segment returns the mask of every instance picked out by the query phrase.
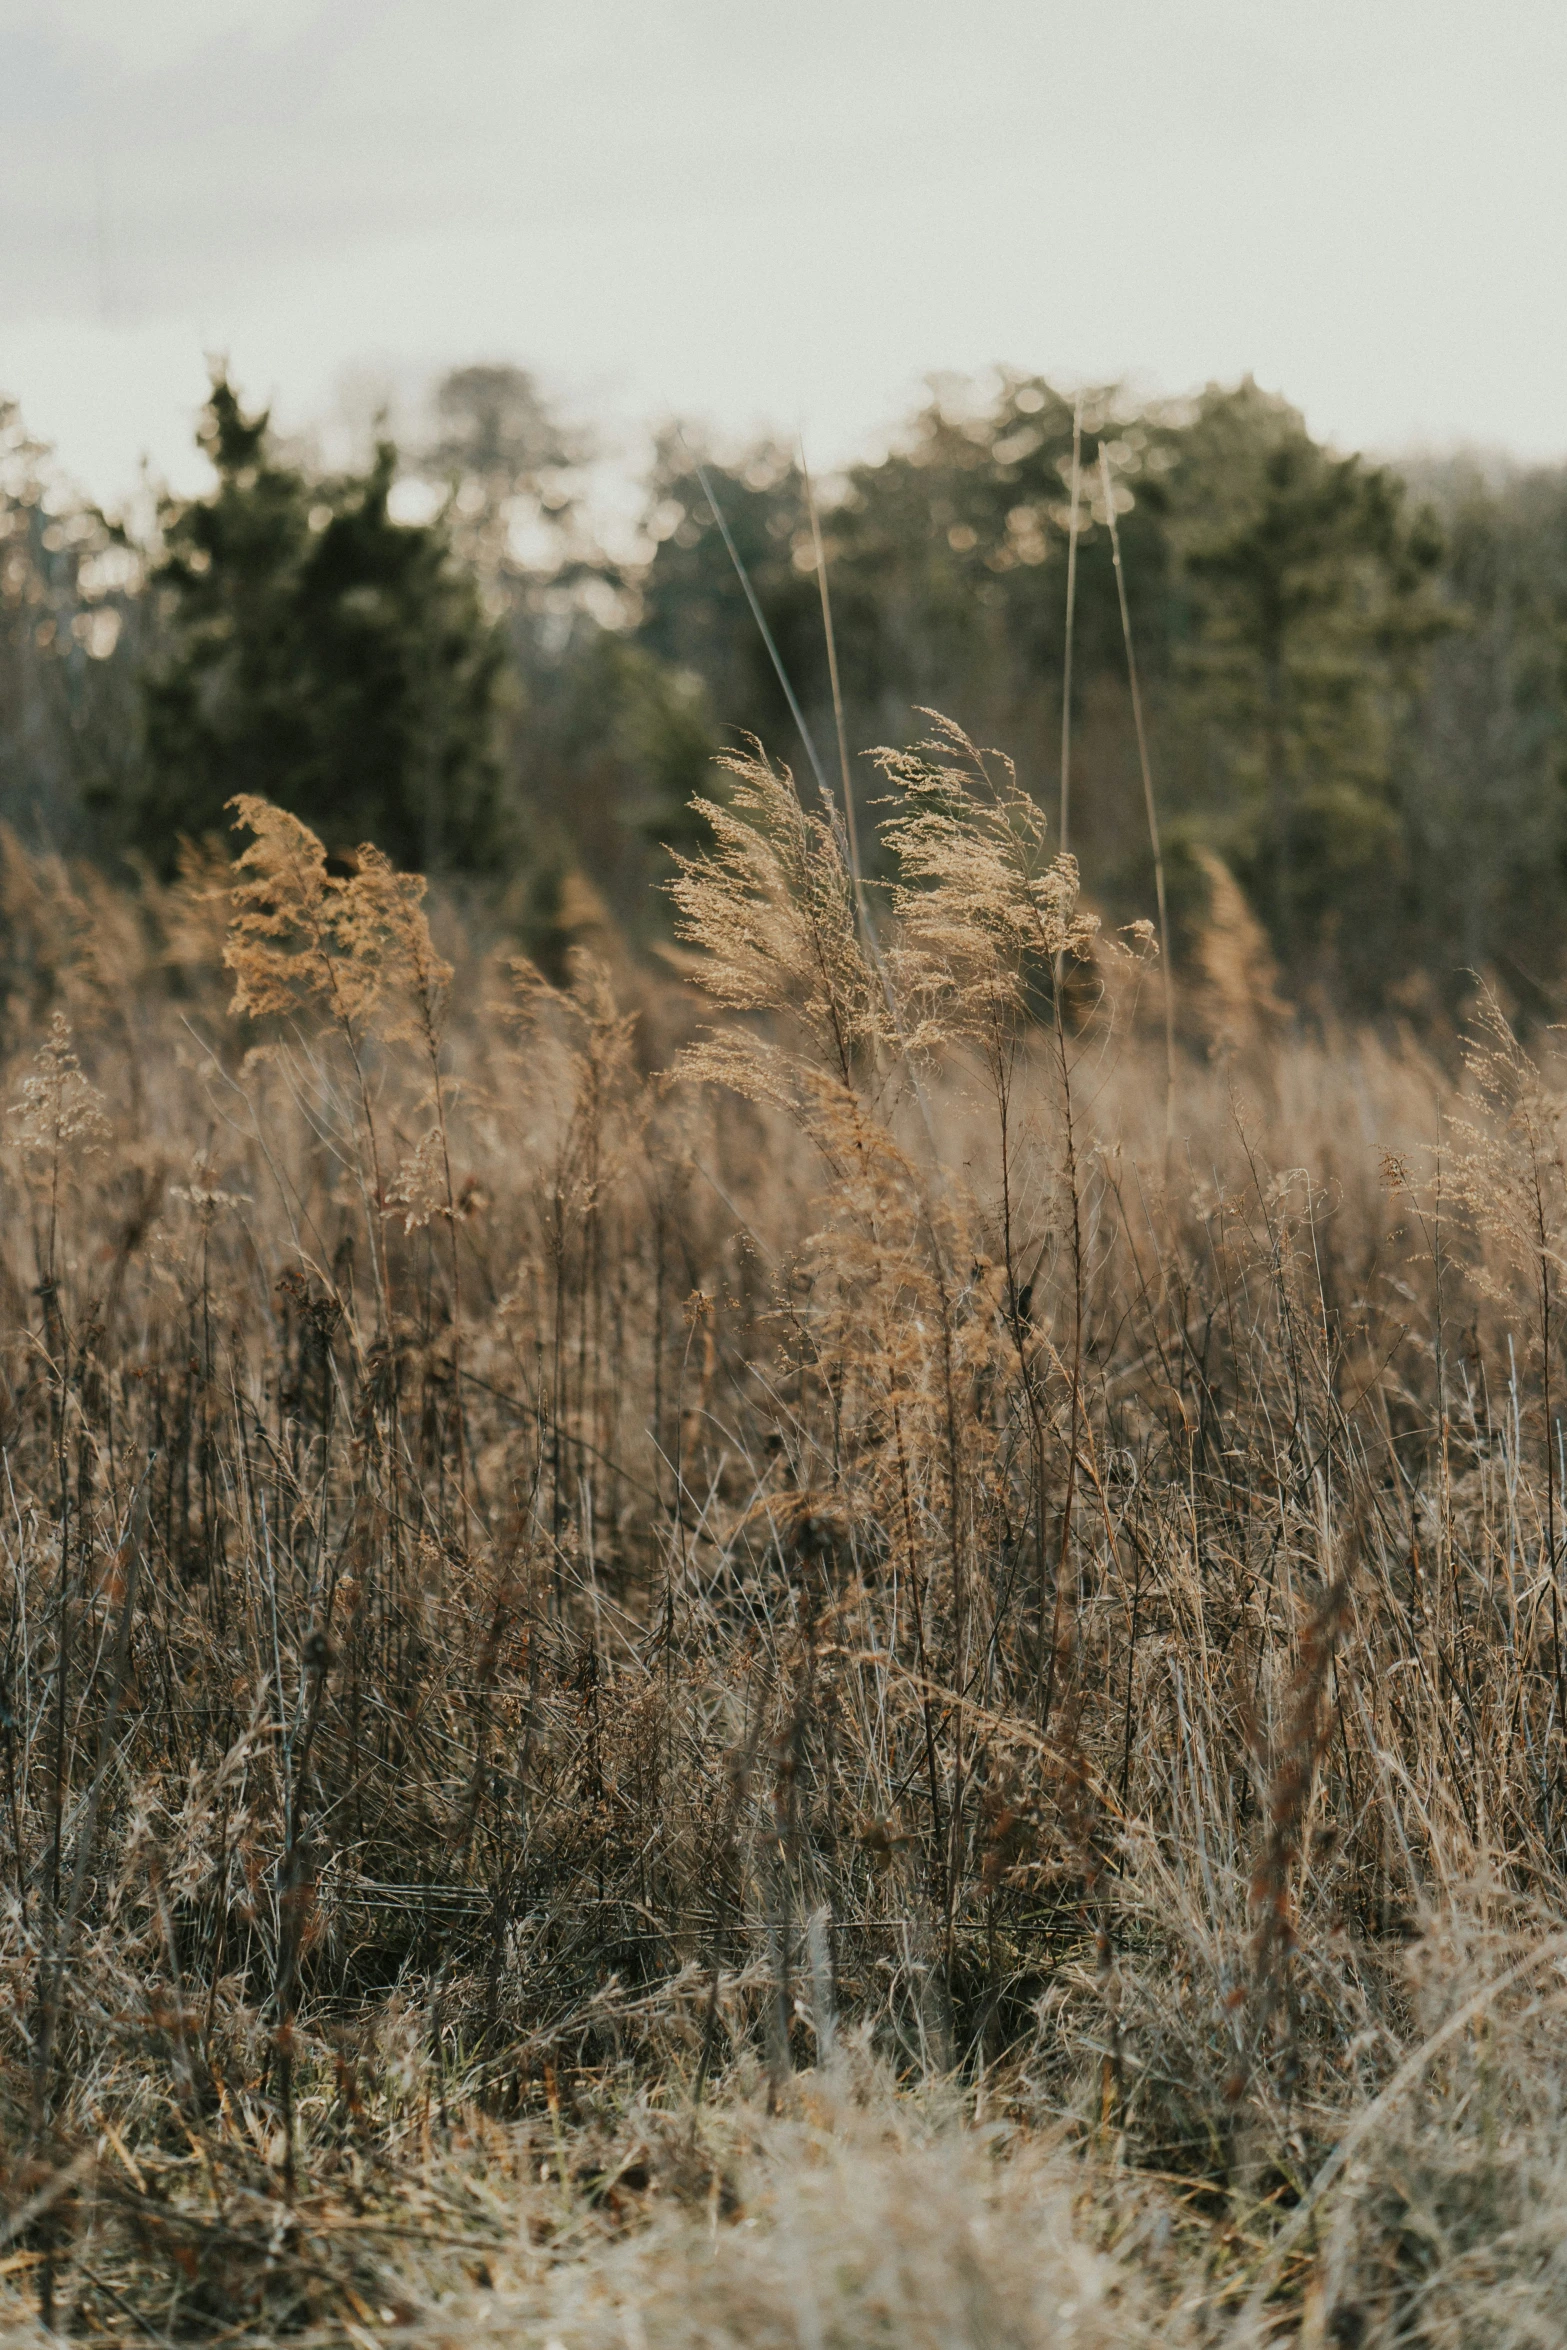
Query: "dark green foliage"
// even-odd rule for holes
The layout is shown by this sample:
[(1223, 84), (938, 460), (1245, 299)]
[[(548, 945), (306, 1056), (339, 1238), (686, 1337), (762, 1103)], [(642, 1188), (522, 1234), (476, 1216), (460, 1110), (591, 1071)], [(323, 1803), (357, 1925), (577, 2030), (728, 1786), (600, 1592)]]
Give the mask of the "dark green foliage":
[[(1073, 443), (1073, 406), (1039, 379), (1008, 375), (984, 407), (951, 386), (934, 394), (902, 445), (878, 463), (856, 466), (821, 511), (851, 751), (919, 733), (921, 707), (948, 709), (979, 739), (1013, 744), (1024, 780), (1047, 797), (1053, 782), (1065, 612), (1064, 536)], [(720, 718), (802, 758), (787, 707), (689, 458), (665, 441), (651, 511), (661, 538), (644, 590), (642, 640), (662, 658), (683, 661), (707, 680)], [(741, 463), (707, 471), (820, 750), (834, 739), (828, 676), (805, 487), (798, 466), (769, 444)], [(1083, 522), (1091, 534), (1101, 432), (1121, 464), (1142, 465), (1138, 502), (1122, 529), (1137, 621), (1161, 594), (1169, 563), (1155, 450), (1167, 436), (1131, 419), (1116, 427), (1106, 393), (1092, 402), (1083, 442)], [(1078, 658), (1091, 675), (1121, 661), (1115, 587), (1107, 554), (1079, 575)]]
[(1390, 472), (1332, 456), (1310, 438), (1296, 413), (1247, 382), (1232, 393), (1209, 393), (1181, 444), (1168, 498), (1182, 612), (1175, 615), (1173, 730), (1204, 766), (1210, 821), (1293, 965), (1341, 931), (1357, 892), (1370, 878), (1378, 894), (1366, 917), (1392, 922), (1401, 910), (1390, 889), (1404, 861), (1394, 775), (1397, 745), (1419, 677), (1418, 656), (1447, 623), (1430, 585), (1443, 545), (1428, 510), (1407, 518), (1404, 487)]
[[(861, 691), (874, 673), (916, 699), (928, 699), (926, 680), (939, 679), (992, 727), (986, 704), (1027, 705), (1040, 693), (1059, 696), (1065, 635), (1066, 565), (1075, 406), (1041, 379), (1007, 376), (984, 408), (953, 393), (934, 398), (916, 421), (907, 447), (853, 472), (834, 531), (860, 618), (845, 649), (846, 675), (860, 662)], [(1107, 444), (1116, 474), (1135, 472), (1139, 494), (1121, 529), (1139, 622), (1164, 590), (1169, 567), (1160, 465), (1169, 434), (1130, 415), (1109, 389), (1084, 396), (1078, 519), (1086, 553), (1100, 501), (1099, 446)], [(1120, 662), (1120, 628), (1107, 542), (1100, 531), (1102, 561), (1080, 563), (1076, 609), (1077, 661), (1088, 674)]]
[(638, 643), (579, 616), (565, 644), (545, 652), (518, 627), (518, 653), (524, 688), (515, 752), (517, 790), (529, 813), (533, 854), (562, 874), (574, 865), (584, 870), (619, 924), (635, 936), (664, 922), (661, 883), (672, 870), (666, 850), (694, 846), (701, 828), (690, 804), (697, 794), (711, 795), (716, 732), (705, 687), (693, 673), (661, 663)]
[(1471, 460), (1429, 469), (1421, 485), (1441, 514), (1449, 549), (1443, 583), (1454, 625), (1432, 654), (1429, 683), (1404, 760), (1410, 897), (1418, 922), (1407, 951), (1411, 966), (1493, 968), (1529, 1013), (1556, 1015), (1564, 893), (1567, 888), (1567, 472), (1556, 470), (1490, 478)]
[[(1112, 385), (1082, 396), (1073, 732), (1078, 773), (1072, 839), (1091, 891), (1118, 920), (1148, 912), (1151, 886), (1100, 458), (1107, 457), (1161, 787), (1175, 829), (1220, 850), (1240, 871), (1295, 979), (1307, 984), (1331, 968), (1361, 1005), (1378, 1000), (1409, 917), (1402, 786), (1427, 649), (1454, 621), (1433, 584), (1443, 545), (1428, 510), (1411, 515), (1397, 477), (1319, 447), (1294, 411), (1248, 382), (1185, 407), (1141, 407)], [(976, 739), (1012, 746), (1023, 782), (1053, 811), (1058, 787), (1075, 404), (1039, 378), (1002, 375), (981, 399), (970, 386), (941, 386), (889, 456), (854, 468), (823, 516), (851, 749), (917, 734), (922, 706), (950, 709)], [(645, 586), (643, 642), (708, 678), (720, 716), (796, 753), (788, 712), (701, 491), (690, 474), (664, 471), (653, 516), (666, 531)], [(710, 477), (820, 745), (833, 736), (804, 486), (797, 469), (769, 448)]]
[(250, 417), (223, 378), (214, 383), (201, 436), (219, 479), (209, 496), (162, 506), (163, 557), (153, 574), (166, 617), (162, 654), (147, 681), (147, 768), (134, 812), (138, 831), (168, 856), (177, 837), (219, 828), (226, 802), (239, 791), (261, 794), (301, 815), (337, 850), (370, 838), (401, 864), (429, 869), (474, 867), (494, 855), (505, 835), (495, 743), (504, 651), (470, 576), (452, 563), (444, 524), (401, 524), (387, 510), (396, 471), (396, 451), (382, 443), (367, 473), (318, 482), (276, 453), (266, 414)]
[(797, 561), (810, 547), (804, 480), (796, 461), (772, 442), (758, 445), (738, 464), (697, 458), (682, 435), (661, 438), (649, 490), (649, 527), (658, 544), (642, 585), (639, 642), (660, 664), (701, 677), (724, 724), (758, 734), (794, 764), (804, 764), (804, 754), (781, 686), (697, 471), (701, 464), (793, 685), (808, 709), (822, 707), (828, 688), (818, 592), (812, 574)]

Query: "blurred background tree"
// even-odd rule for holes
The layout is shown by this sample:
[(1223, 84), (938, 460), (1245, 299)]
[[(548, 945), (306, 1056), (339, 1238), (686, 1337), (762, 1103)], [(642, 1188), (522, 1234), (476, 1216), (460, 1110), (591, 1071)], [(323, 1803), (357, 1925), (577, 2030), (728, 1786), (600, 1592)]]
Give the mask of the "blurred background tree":
[(1387, 469), (1332, 456), (1311, 439), (1297, 413), (1247, 381), (1234, 391), (1208, 393), (1183, 435), (1168, 493), (1177, 600), (1170, 614), (1175, 695), (1171, 717), (1192, 779), (1187, 790), (1270, 924), (1281, 960), (1298, 974), (1327, 951), (1358, 984), (1366, 922), (1400, 924), (1408, 875), (1396, 787), (1397, 752), (1421, 677), (1420, 656), (1447, 624), (1433, 581), (1444, 547), (1430, 510), (1407, 516), (1405, 486)]
[(544, 568), (559, 570), (580, 513), (580, 472), (593, 447), (585, 433), (562, 424), (529, 372), (507, 364), (475, 364), (450, 371), (438, 383), (433, 400), (434, 430), (414, 459), (419, 469), (451, 490), (449, 518), (454, 546), (492, 593), (505, 581), (519, 583)]
[[(1106, 455), (1181, 904), (1200, 917), (1207, 886), (1193, 848), (1224, 856), (1256, 902), (1293, 989), (1358, 1012), (1380, 1004), (1417, 926), (1411, 825), (1420, 787), (1415, 750), (1432, 646), (1461, 624), (1435, 517), (1391, 470), (1332, 455), (1312, 440), (1297, 412), (1248, 383), (1185, 403), (1137, 403), (1119, 386), (1091, 388), (1082, 396), (1073, 728), (1075, 769), (1073, 841), (1090, 891), (1117, 921), (1147, 912), (1153, 891), (1099, 454)], [(823, 517), (850, 744), (856, 751), (918, 731), (921, 707), (938, 707), (1016, 758), (1022, 778), (1053, 814), (1058, 784), (1075, 404), (1040, 378), (1004, 374), (988, 387), (939, 383), (898, 448), (849, 472)], [(720, 682), (714, 699), (777, 746), (791, 743), (792, 724), (699, 486), (689, 471), (656, 478), (652, 523), (661, 536), (644, 585), (643, 641)], [(819, 743), (833, 741), (812, 544), (798, 467), (761, 448), (748, 464), (708, 472)]]
[[(432, 387), (426, 429), (337, 474), (291, 453), (220, 379), (202, 422), (215, 485), (201, 498), (163, 498), (146, 545), (70, 494), (9, 410), (0, 435), (0, 815), (40, 840), (170, 860), (180, 834), (216, 830), (233, 791), (261, 790), (297, 809), (338, 848), (372, 836), (401, 862), (477, 877), (500, 918), (557, 966), (572, 938), (594, 928), (646, 941), (663, 927), (667, 847), (696, 838), (689, 806), (724, 741), (751, 731), (810, 780), (794, 721), (712, 509), (717, 500), (824, 763), (837, 767), (813, 529), (799, 453), (773, 440), (724, 451), (672, 426), (653, 442), (638, 526), (610, 553), (601, 537), (605, 452), (521, 369), (498, 362), (454, 369)], [(1109, 466), (1180, 919), (1201, 922), (1218, 854), (1267, 926), (1286, 992), (1306, 1012), (1450, 1017), (1482, 968), (1534, 1017), (1557, 1009), (1567, 963), (1567, 471), (1454, 462), (1393, 469), (1327, 450), (1292, 408), (1248, 381), (1182, 402), (1147, 401), (1111, 384), (1083, 393), (1073, 733), (1073, 841), (1090, 895), (1113, 922), (1148, 911), (1151, 877), (1099, 458)], [(980, 382), (940, 379), (889, 450), (817, 485), (856, 795), (875, 792), (864, 750), (920, 733), (933, 706), (1007, 751), (1052, 816), (1057, 799), (1074, 400), (1040, 377), (1007, 371)]]
[(717, 731), (702, 678), (676, 660), (659, 660), (637, 641), (638, 574), (605, 552), (588, 517), (595, 438), (580, 425), (562, 420), (526, 370), (491, 363), (452, 370), (434, 388), (431, 433), (409, 456), (409, 469), (442, 494), (454, 549), (472, 568), (505, 650), (510, 687), (503, 757), (506, 807), (515, 842), (507, 910), (547, 967), (556, 972), (572, 936), (610, 923), (635, 938), (662, 927), (663, 904), (655, 889), (671, 870), (665, 850), (694, 838), (690, 800), (709, 785)]
[(139, 774), (138, 677), (150, 646), (143, 560), (125, 531), (72, 491), (50, 466), (48, 449), (29, 435), (14, 405), (0, 399), (0, 818), (30, 845), (80, 851), (93, 844), (87, 811), (91, 803), (129, 801)]
[(434, 871), (469, 868), (508, 852), (497, 750), (505, 649), (483, 611), (474, 573), (454, 559), (444, 515), (425, 525), (394, 521), (387, 504), (398, 472), (395, 448), (383, 441), (367, 472), (318, 479), (277, 453), (266, 414), (246, 415), (234, 390), (220, 375), (205, 408), (200, 439), (218, 478), (207, 496), (159, 502), (160, 551), (151, 571), (160, 641), (144, 677), (145, 757), (135, 790), (96, 798), (109, 831), (119, 828), (166, 860), (180, 837), (221, 830), (226, 802), (237, 792), (262, 793), (304, 818), (335, 851), (372, 839), (399, 863)]
[(1439, 587), (1452, 625), (1435, 647), (1401, 752), (1403, 838), (1410, 914), (1396, 987), (1416, 1004), (1451, 970), (1494, 969), (1530, 1017), (1562, 1017), (1562, 934), (1567, 888), (1567, 468), (1515, 469), (1464, 457), (1414, 469), (1414, 485), (1439, 516), (1447, 545)]

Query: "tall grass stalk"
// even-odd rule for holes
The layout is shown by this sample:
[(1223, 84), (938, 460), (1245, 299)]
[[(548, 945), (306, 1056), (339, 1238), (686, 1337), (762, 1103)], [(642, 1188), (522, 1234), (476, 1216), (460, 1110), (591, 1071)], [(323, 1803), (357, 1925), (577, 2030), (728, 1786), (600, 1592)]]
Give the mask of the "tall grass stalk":
[(1165, 868), (1118, 527), (1113, 481), (1106, 444), (1100, 441), (1099, 462), (1116, 585), (1155, 884), (1166, 1051), (1166, 1138), (1173, 1142), (1176, 1099), (1176, 1060), (1174, 972), (1168, 914)]
[(1080, 516), (1083, 398), (1080, 392), (1074, 402), (1064, 635), (1060, 761), (1059, 837), (1061, 854), (1070, 852), (1072, 694), (1077, 568)]

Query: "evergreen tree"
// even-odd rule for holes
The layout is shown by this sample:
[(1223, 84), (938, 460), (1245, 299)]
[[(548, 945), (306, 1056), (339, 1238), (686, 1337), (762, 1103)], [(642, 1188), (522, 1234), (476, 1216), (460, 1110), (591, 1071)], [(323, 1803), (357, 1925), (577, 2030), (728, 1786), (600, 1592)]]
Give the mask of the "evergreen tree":
[(171, 858), (178, 836), (220, 829), (227, 801), (238, 792), (260, 793), (297, 813), (338, 851), (370, 838), (400, 864), (427, 869), (476, 867), (495, 855), (505, 837), (497, 755), (497, 708), (505, 653), (470, 576), (453, 563), (445, 522), (401, 524), (389, 512), (396, 451), (383, 442), (367, 473), (317, 480), (276, 451), (267, 414), (247, 415), (228, 381), (215, 379), (199, 436), (218, 478), (206, 497), (164, 501), (160, 512), (162, 553), (153, 575), (164, 619), (164, 647), (145, 684), (147, 770), (133, 811), (133, 836), (157, 858)]
[(1361, 912), (1391, 930), (1403, 916), (1398, 747), (1420, 677), (1416, 655), (1445, 624), (1431, 583), (1443, 546), (1430, 511), (1406, 515), (1404, 487), (1391, 471), (1333, 455), (1310, 437), (1298, 413), (1247, 381), (1232, 391), (1209, 391), (1179, 442), (1169, 499), (1179, 578), (1169, 620), (1175, 651), (1177, 711), (1187, 795), (1247, 880), (1287, 963), (1309, 953), (1329, 926)]

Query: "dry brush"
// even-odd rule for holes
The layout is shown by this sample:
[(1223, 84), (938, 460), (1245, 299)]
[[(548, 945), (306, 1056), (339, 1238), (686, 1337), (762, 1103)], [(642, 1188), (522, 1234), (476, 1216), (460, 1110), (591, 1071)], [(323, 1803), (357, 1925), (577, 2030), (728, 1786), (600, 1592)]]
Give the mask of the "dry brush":
[(674, 886), (688, 985), (580, 954), (558, 985), (491, 944), (370, 849), (340, 870), (292, 817), (245, 800), (238, 861), (193, 854), (179, 883), (128, 896), (7, 847), (0, 1547), (0, 2072), (15, 2323), (169, 2338), (356, 2338), (394, 2321), (437, 2339), (826, 2341), (1406, 2340), (1548, 2341), (1560, 2333), (1563, 1738), (1562, 1096), (1486, 1005), (1465, 1075), (1369, 1037), (1304, 1040), (1182, 1065), (1173, 1144), (1149, 935), (1103, 940), (1004, 764), (946, 730), (886, 764), (888, 888), (872, 912), (833, 816), (748, 755)]

